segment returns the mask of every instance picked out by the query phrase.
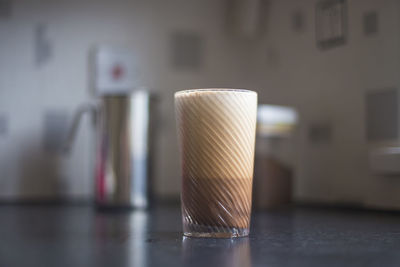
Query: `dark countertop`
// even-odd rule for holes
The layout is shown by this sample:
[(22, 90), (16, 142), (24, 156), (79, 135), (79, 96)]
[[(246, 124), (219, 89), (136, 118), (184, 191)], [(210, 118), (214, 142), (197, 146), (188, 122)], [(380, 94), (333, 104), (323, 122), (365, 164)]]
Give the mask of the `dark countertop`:
[(121, 213), (99, 212), (88, 206), (80, 206), (0, 205), (0, 266), (75, 266), (141, 266), (145, 267), (152, 266), (283, 266), (400, 266), (400, 213), (369, 212), (363, 211), (298, 207), (279, 211), (254, 213), (250, 237), (235, 239), (191, 239), (182, 237), (180, 211), (178, 207), (165, 207), (146, 212), (138, 211)]

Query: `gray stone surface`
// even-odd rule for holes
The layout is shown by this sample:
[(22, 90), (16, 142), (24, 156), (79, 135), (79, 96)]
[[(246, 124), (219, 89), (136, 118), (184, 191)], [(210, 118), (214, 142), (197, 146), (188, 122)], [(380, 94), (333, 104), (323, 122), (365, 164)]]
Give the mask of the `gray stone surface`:
[(352, 210), (329, 209), (300, 207), (270, 212), (258, 212), (253, 215), (251, 234), (249, 238), (229, 239), (190, 239), (182, 237), (179, 207), (165, 207), (146, 212), (141, 211), (127, 212), (97, 212), (91, 206), (40, 205), (0, 205), (0, 266), (87, 266), (210, 266), (364, 266), (400, 266), (400, 213), (371, 212)]

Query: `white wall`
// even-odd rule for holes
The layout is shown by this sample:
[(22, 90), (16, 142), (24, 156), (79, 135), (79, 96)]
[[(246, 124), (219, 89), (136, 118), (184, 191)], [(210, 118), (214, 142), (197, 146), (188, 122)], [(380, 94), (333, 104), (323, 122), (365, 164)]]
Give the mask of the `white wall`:
[[(365, 131), (365, 94), (367, 90), (399, 87), (399, 25), (399, 2), (394, 0), (377, 1), (348, 0), (348, 40), (345, 45), (326, 50), (317, 49), (315, 34), (315, 1), (307, 1), (272, 1), (269, 9), (268, 26), (268, 33), (258, 48), (258, 59), (255, 63), (254, 69), (258, 70), (258, 88), (265, 88), (260, 95), (260, 102), (297, 106), (301, 117), (301, 123), (299, 127), (298, 154), (299, 160), (298, 173), (295, 183), (295, 194), (297, 199), (306, 201), (337, 202), (357, 204), (388, 208), (393, 207), (400, 208), (400, 178), (376, 177), (370, 172), (368, 162), (368, 152), (371, 145), (367, 143)], [(329, 121), (332, 126), (332, 141), (328, 144), (315, 145), (308, 139), (307, 132), (309, 125), (319, 121)], [(374, 36), (364, 36), (362, 22), (364, 12), (377, 10), (379, 17), (379, 33)], [(305, 32), (296, 32), (292, 29), (291, 16), (295, 10), (301, 10), (305, 15)]]
[[(315, 0), (293, 1), (269, 1), (266, 32), (262, 37), (247, 41), (229, 36), (224, 28), (226, 7), (224, 0), (119, 1), (41, 1), (15, 0), (12, 17), (0, 20), (0, 113), (9, 117), (8, 134), (0, 136), (0, 198), (24, 196), (62, 196), (86, 198), (92, 194), (92, 184), (90, 154), (92, 138), (88, 120), (84, 122), (70, 156), (53, 155), (45, 152), (42, 145), (43, 117), (47, 110), (62, 109), (71, 114), (79, 104), (90, 99), (88, 63), (89, 50), (100, 43), (127, 47), (134, 51), (140, 68), (142, 84), (156, 90), (161, 96), (162, 125), (160, 131), (160, 146), (157, 154), (156, 191), (163, 196), (178, 196), (180, 185), (179, 168), (173, 111), (173, 92), (180, 89), (202, 87), (236, 87), (258, 90), (260, 103), (291, 105), (299, 110), (301, 118), (298, 141), (299, 163), (295, 186), (296, 199), (304, 200), (351, 203), (382, 207), (400, 207), (400, 179), (373, 176), (369, 170), (368, 151), (370, 146), (365, 139), (365, 114), (364, 97), (367, 90), (399, 86), (399, 2), (394, 0), (348, 0), (349, 38), (345, 45), (324, 51), (317, 49), (315, 39)], [(202, 34), (205, 39), (205, 67), (196, 72), (179, 72), (172, 69), (169, 63), (169, 35), (177, 30), (190, 30)], [(53, 56), (47, 64), (38, 68), (34, 63), (34, 28), (37, 23), (48, 24), (48, 38), (53, 46)], [(309, 125), (319, 121), (329, 121), (334, 128), (330, 144), (316, 145), (308, 141), (307, 130)], [(362, 15), (371, 9), (379, 12), (379, 33), (375, 36), (365, 37), (362, 30)], [(298, 8), (305, 13), (305, 32), (292, 31), (291, 15)]]
[[(173, 92), (187, 88), (224, 86), (249, 87), (251, 82), (248, 78), (247, 43), (225, 35), (225, 2), (212, 0), (200, 1), (192, 0), (154, 1), (42, 1), (14, 0), (11, 18), (0, 19), (0, 113), (7, 116), (9, 123), (7, 135), (0, 136), (0, 198), (35, 197), (63, 197), (88, 198), (92, 193), (92, 179), (90, 155), (92, 137), (88, 119), (83, 123), (70, 156), (54, 155), (43, 150), (43, 116), (47, 110), (60, 109), (71, 115), (79, 104), (92, 98), (89, 86), (88, 56), (90, 49), (99, 44), (122, 46), (132, 50), (135, 54), (140, 70), (141, 84), (153, 88), (161, 95), (162, 124), (160, 131), (160, 146), (157, 156), (156, 191), (163, 196), (176, 196), (180, 189), (179, 164), (178, 159), (173, 108)], [(170, 68), (170, 34), (177, 30), (185, 30), (197, 32), (203, 36), (205, 41), (204, 67), (198, 72), (178, 72)], [(48, 63), (36, 68), (34, 62), (34, 28), (37, 23), (43, 23), (47, 25), (48, 32), (46, 37), (53, 46), (53, 54)]]

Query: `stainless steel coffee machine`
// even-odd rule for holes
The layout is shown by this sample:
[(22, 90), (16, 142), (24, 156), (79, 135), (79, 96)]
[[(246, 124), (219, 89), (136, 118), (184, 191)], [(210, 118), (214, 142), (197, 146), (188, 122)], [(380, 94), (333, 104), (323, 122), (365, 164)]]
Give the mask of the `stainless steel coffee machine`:
[(100, 98), (98, 103), (84, 105), (79, 109), (74, 118), (66, 147), (68, 149), (71, 145), (83, 114), (89, 112), (92, 116), (96, 128), (95, 179), (95, 203), (101, 207), (125, 207), (144, 208), (148, 207), (151, 196), (151, 181), (152, 171), (155, 125), (154, 121), (156, 97), (148, 91), (138, 91), (130, 94), (105, 95)]

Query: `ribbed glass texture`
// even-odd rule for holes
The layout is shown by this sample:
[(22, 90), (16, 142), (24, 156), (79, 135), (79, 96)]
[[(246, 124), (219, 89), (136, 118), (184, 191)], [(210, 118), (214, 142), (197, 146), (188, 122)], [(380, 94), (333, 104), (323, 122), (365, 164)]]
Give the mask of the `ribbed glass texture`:
[(198, 89), (176, 92), (175, 97), (175, 108), (182, 163), (182, 190), (181, 194), (184, 235), (200, 237), (234, 237), (245, 236), (249, 234), (254, 156), (254, 150), (257, 108), (257, 94), (252, 91), (237, 89)]

